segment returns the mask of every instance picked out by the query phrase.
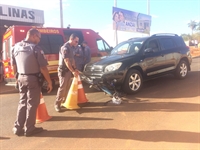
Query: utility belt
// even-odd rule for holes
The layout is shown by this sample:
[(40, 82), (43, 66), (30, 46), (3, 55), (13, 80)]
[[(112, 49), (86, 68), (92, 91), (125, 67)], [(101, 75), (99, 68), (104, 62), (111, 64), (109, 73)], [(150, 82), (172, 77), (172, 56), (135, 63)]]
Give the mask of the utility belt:
[(63, 78), (65, 75), (69, 70), (66, 66), (62, 65), (59, 65), (58, 68), (58, 72), (62, 74), (61, 75)]
[(16, 73), (15, 77), (17, 80), (19, 74), (20, 75), (25, 75), (30, 76), (28, 75), (36, 76), (38, 78), (38, 82), (41, 87), (42, 87), (44, 81), (44, 77), (42, 73), (40, 72), (38, 73), (25, 74), (23, 73)]
[(34, 75), (36, 76), (40, 73), (33, 73), (29, 74), (19, 73), (19, 75), (28, 75), (26, 76), (30, 75)]

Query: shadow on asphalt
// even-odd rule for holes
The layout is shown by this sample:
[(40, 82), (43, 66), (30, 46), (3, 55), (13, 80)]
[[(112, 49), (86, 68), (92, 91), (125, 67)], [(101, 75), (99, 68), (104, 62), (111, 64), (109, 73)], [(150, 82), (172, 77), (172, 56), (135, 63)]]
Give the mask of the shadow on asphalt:
[(53, 121), (80, 121), (89, 120), (87, 121), (96, 120), (109, 120), (107, 121), (112, 120), (114, 119), (104, 118), (99, 118), (85, 117), (69, 117), (65, 116), (67, 117), (63, 116), (51, 116), (53, 117), (49, 120), (48, 121), (48, 122)]
[(141, 98), (163, 98), (161, 99), (168, 98), (183, 98), (196, 97), (200, 95), (199, 88), (200, 90), (200, 72), (198, 71), (192, 71), (191, 73), (190, 71), (186, 79), (180, 80), (176, 79), (173, 75), (167, 75), (150, 81), (144, 82), (142, 90), (138, 93), (134, 95), (126, 95), (126, 98), (131, 99), (134, 97)]
[(111, 129), (79, 129), (73, 130), (75, 129), (72, 129), (68, 130), (63, 130), (45, 131), (43, 132), (34, 136), (39, 137), (47, 137), (66, 138), (90, 138), (95, 139), (93, 138), (114, 139), (120, 139), (133, 140), (151, 142), (168, 142), (187, 143), (199, 143), (200, 141), (200, 133), (183, 131), (164, 130), (138, 131), (123, 130)]
[(141, 102), (132, 100), (130, 101), (131, 100), (124, 102), (123, 100), (122, 104), (118, 105), (111, 103), (113, 104), (107, 104), (105, 107), (105, 103), (97, 102), (93, 102), (80, 109), (76, 110), (75, 111), (80, 114), (87, 113), (107, 112), (140, 112), (138, 111), (147, 112), (158, 112), (156, 111), (165, 112), (200, 112), (200, 104), (176, 102), (148, 102), (148, 100), (142, 101)]
[(3, 140), (9, 140), (11, 138), (7, 137), (0, 137), (0, 141)]

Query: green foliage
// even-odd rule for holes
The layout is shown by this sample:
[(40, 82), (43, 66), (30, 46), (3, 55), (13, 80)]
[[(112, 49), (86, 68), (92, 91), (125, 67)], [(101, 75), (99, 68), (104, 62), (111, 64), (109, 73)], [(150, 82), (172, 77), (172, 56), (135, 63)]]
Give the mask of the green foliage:
[(200, 42), (200, 32), (197, 32), (192, 35), (188, 34), (181, 34), (181, 35), (184, 40), (184, 41), (197, 40)]
[(196, 30), (199, 31), (200, 31), (200, 22), (198, 23), (197, 24)]
[(192, 38), (198, 41), (199, 43), (200, 41), (200, 31), (198, 32), (194, 34), (193, 34)]
[(184, 40), (185, 41), (198, 40), (196, 41), (200, 42), (200, 22), (197, 22), (193, 20), (191, 20), (189, 24), (188, 22), (188, 27), (191, 28), (192, 32), (192, 34), (181, 34), (181, 35)]
[(192, 20), (188, 23), (188, 27), (191, 28), (192, 33), (193, 35), (193, 32), (196, 28), (198, 25), (198, 23), (196, 21)]
[(186, 41), (192, 40), (192, 36), (189, 34), (181, 34), (181, 35), (185, 42)]

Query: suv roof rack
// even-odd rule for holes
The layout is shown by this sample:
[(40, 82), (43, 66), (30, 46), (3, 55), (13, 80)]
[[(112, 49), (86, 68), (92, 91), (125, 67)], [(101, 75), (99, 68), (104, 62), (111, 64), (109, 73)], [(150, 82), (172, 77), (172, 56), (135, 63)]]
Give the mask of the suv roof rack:
[(156, 34), (151, 35), (153, 36), (179, 36), (177, 34), (169, 33), (160, 33)]
[(133, 40), (143, 38), (149, 37), (151, 36), (147, 36), (143, 37), (134, 37), (127, 40)]
[(140, 37), (136, 37), (132, 38), (128, 39), (128, 40), (132, 40), (142, 38)]

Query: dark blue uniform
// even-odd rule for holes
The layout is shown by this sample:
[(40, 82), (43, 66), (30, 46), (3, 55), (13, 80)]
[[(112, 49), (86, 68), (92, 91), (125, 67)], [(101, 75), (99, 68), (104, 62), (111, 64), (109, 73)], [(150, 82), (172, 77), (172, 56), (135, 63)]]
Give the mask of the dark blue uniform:
[[(82, 48), (79, 46), (77, 46), (75, 50), (75, 54), (74, 59), (75, 59), (76, 67), (78, 70), (82, 72), (84, 67), (84, 54)], [(78, 57), (77, 55), (78, 53)]]
[[(74, 62), (74, 53), (75, 47), (71, 47), (69, 43), (67, 41), (61, 48), (59, 54), (59, 66), (58, 71), (59, 83), (59, 87), (57, 93), (55, 104), (55, 105), (60, 106), (62, 102), (64, 102), (66, 98), (71, 84), (71, 80), (72, 74), (70, 70), (69, 70), (65, 64), (64, 59), (68, 58), (72, 64), (73, 60)], [(63, 74), (60, 68), (65, 69), (65, 73)]]
[(44, 56), (41, 48), (35, 44), (24, 41), (17, 43), (12, 51), (12, 55), (11, 62), (12, 64), (17, 66), (17, 71), (19, 74), (17, 79), (18, 83), (20, 96), (20, 100), (18, 105), (17, 118), (14, 124), (14, 127), (19, 131), (23, 129), (24, 127), (25, 133), (29, 133), (33, 131), (35, 129), (36, 115), (37, 108), (40, 102), (40, 96), (41, 88), (38, 81), (38, 77), (37, 76), (40, 71), (40, 67), (46, 66), (48, 65), (47, 61)]

